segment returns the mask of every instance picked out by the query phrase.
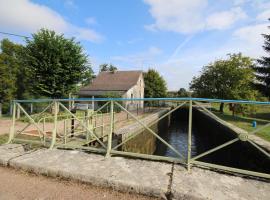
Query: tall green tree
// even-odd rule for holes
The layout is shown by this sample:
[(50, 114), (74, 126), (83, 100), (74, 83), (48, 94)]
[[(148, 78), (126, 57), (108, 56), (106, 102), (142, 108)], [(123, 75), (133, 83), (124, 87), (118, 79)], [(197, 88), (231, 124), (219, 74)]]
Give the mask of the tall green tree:
[(112, 72), (117, 70), (119, 69), (115, 66), (111, 64), (103, 63), (105, 64), (101, 64), (100, 67), (100, 72), (104, 71), (108, 71)]
[[(194, 93), (198, 97), (210, 98), (229, 99), (249, 99), (254, 100), (257, 94), (256, 90), (254, 90), (252, 83), (254, 80), (254, 72), (252, 68), (253, 63), (251, 58), (244, 56), (240, 53), (238, 54), (230, 54), (228, 59), (222, 60), (224, 59), (218, 60), (204, 67), (201, 73), (198, 77), (194, 77), (190, 84), (190, 88)], [(224, 104), (222, 103), (220, 106), (220, 111), (223, 112), (223, 108)]]
[(144, 96), (147, 98), (152, 98), (156, 97), (157, 98), (166, 97), (167, 93), (167, 89), (166, 82), (161, 75), (157, 71), (153, 69), (149, 69), (145, 74), (144, 72), (144, 84), (145, 82)]
[[(254, 68), (256, 72), (256, 77), (258, 81), (255, 84), (257, 87), (261, 92), (263, 94), (269, 98), (270, 98), (270, 34), (262, 34), (265, 40), (264, 43), (263, 48), (267, 54), (267, 56), (261, 57), (263, 58), (257, 60), (258, 64), (258, 65), (254, 67)], [(267, 27), (270, 28), (270, 26)], [(270, 22), (270, 19), (269, 20)]]
[(7, 39), (3, 39), (1, 42), (0, 63), (0, 101), (5, 103), (9, 103), (10, 100), (15, 99), (21, 99), (25, 97), (26, 96), (27, 88), (27, 77), (25, 71), (25, 67), (23, 64), (23, 56), (24, 48), (22, 45), (16, 44), (12, 42)]
[(76, 42), (74, 38), (68, 39), (63, 36), (65, 35), (56, 34), (54, 31), (42, 29), (40, 31), (32, 35), (33, 39), (27, 39), (26, 44), (26, 51), (25, 60), (29, 70), (30, 75), (32, 78), (32, 90), (34, 94), (55, 98), (60, 98), (68, 95), (68, 93), (74, 91), (78, 84), (85, 84), (92, 76), (93, 72), (88, 61), (88, 59), (80, 43)]

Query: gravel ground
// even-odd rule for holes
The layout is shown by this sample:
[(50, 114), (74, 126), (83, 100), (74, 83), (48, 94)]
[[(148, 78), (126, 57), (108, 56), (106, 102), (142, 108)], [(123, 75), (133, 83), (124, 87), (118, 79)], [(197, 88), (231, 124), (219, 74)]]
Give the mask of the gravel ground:
[(41, 176), (39, 176), (16, 170), (9, 168), (0, 167), (0, 199), (2, 200), (41, 199), (51, 199), (49, 200), (58, 199), (77, 199), (100, 200), (98, 199), (107, 200), (150, 200), (154, 198), (134, 194), (122, 193), (106, 188), (100, 188), (90, 185), (85, 184), (81, 184), (76, 182)]

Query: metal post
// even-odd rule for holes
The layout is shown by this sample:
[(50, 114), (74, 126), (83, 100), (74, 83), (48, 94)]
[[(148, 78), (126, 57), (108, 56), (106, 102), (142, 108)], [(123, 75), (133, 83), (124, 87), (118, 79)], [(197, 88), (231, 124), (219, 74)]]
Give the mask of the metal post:
[(17, 107), (17, 119), (21, 118), (20, 117), (20, 109), (21, 108)]
[(56, 100), (54, 103), (54, 128), (52, 134), (52, 138), (50, 148), (51, 149), (53, 148), (56, 141), (57, 127), (57, 117), (59, 108), (59, 104)]
[(102, 129), (101, 131), (102, 135), (102, 139), (104, 135), (104, 117), (103, 113), (101, 113), (102, 119), (102, 128), (101, 126)]
[(34, 113), (33, 112), (33, 103), (31, 103), (30, 106), (30, 114)]
[(92, 96), (92, 109), (95, 110), (94, 107), (94, 96)]
[(64, 144), (66, 144), (67, 140), (67, 119), (64, 119)]
[(188, 151), (187, 164), (187, 168), (189, 172), (190, 170), (190, 166), (191, 152), (191, 148), (192, 140), (191, 142), (192, 130), (192, 100), (190, 100), (189, 103), (189, 114), (188, 129)]
[(11, 143), (14, 138), (15, 129), (16, 115), (16, 104), (14, 101), (12, 108), (12, 125), (10, 129), (9, 139), (7, 143)]
[(114, 115), (114, 103), (115, 102), (111, 101), (110, 106), (110, 131), (108, 135), (107, 147), (107, 151), (106, 156), (107, 158), (110, 157), (111, 148), (112, 144), (112, 137), (113, 131)]
[(13, 114), (13, 105), (11, 100), (10, 104), (9, 115), (12, 116)]

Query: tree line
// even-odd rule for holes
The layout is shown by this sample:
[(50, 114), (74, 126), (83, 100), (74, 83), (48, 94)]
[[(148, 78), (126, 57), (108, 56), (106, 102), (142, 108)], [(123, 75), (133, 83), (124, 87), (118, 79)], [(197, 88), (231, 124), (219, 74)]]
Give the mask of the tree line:
[(80, 43), (76, 42), (74, 38), (68, 39), (61, 34), (56, 34), (54, 31), (42, 29), (25, 40), (25, 45), (16, 44), (7, 39), (1, 40), (0, 65), (0, 101), (3, 105), (3, 110), (6, 111), (11, 100), (16, 99), (43, 98), (41, 97), (52, 98), (58, 98), (67, 97), (69, 93), (75, 91), (78, 86), (89, 83), (93, 76), (93, 71), (89, 62), (88, 57), (85, 53), (83, 48)]
[[(69, 39), (65, 38), (63, 34), (57, 34), (53, 31), (45, 29), (41, 30), (33, 34), (31, 38), (27, 38), (24, 45), (14, 43), (7, 39), (3, 39), (0, 44), (0, 101), (4, 106), (4, 111), (8, 106), (10, 101), (14, 99), (44, 98), (62, 98), (67, 97), (69, 93), (76, 92), (80, 87), (90, 83), (95, 76), (92, 69), (90, 61), (81, 44), (73, 38)], [(183, 88), (176, 92), (168, 92), (166, 82), (156, 69), (150, 69), (144, 73), (145, 89), (145, 98), (160, 97), (188, 97), (186, 96), (198, 97), (228, 99), (269, 100), (270, 96), (270, 35), (263, 34), (265, 41), (263, 47), (268, 56), (255, 60), (240, 53), (236, 54), (228, 54), (228, 59), (219, 59), (203, 67), (199, 76), (194, 76), (189, 86), (190, 92)], [(118, 68), (111, 64), (104, 64), (100, 65), (100, 72), (105, 71), (114, 71)], [(223, 111), (223, 104), (220, 104), (220, 111)]]
[[(269, 101), (270, 95), (270, 35), (262, 34), (265, 40), (264, 43), (263, 48), (266, 52), (267, 56), (262, 57), (261, 59), (255, 60), (249, 57), (245, 56), (240, 53), (236, 54), (228, 54), (228, 59), (220, 59), (203, 67), (203, 68), (199, 76), (193, 78), (190, 84), (190, 89), (194, 97), (216, 98), (223, 99), (241, 99), (263, 101)], [(223, 112), (224, 103), (220, 104), (220, 112)], [(238, 106), (238, 109), (243, 109), (243, 106)]]

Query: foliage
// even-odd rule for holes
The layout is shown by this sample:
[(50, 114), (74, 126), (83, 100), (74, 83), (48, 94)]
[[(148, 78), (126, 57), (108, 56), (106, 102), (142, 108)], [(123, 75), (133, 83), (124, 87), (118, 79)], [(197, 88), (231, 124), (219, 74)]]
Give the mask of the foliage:
[(29, 97), (27, 88), (28, 86), (28, 81), (26, 72), (25, 67), (23, 64), (23, 53), (24, 48), (22, 45), (16, 44), (12, 42), (7, 39), (3, 39), (1, 42), (0, 65), (0, 102), (4, 103), (4, 110), (6, 111), (10, 101), (14, 99), (20, 99)]
[[(122, 98), (122, 97), (119, 93), (115, 92), (108, 92), (103, 95), (97, 96), (99, 98)], [(119, 106), (114, 106), (114, 111), (117, 112), (121, 112), (121, 108), (117, 107)], [(108, 102), (104, 102), (100, 101), (101, 102), (98, 102), (99, 107), (100, 107), (106, 103)], [(107, 112), (110, 108), (110, 104), (108, 104), (108, 110), (105, 109), (105, 108), (101, 111), (103, 112)], [(118, 101), (119, 104), (122, 105), (122, 101)]]
[(190, 95), (188, 91), (184, 88), (180, 88), (177, 93), (177, 96), (180, 97), (189, 97)]
[[(230, 99), (243, 99), (254, 100), (258, 94), (256, 90), (252, 87), (252, 83), (254, 79), (254, 75), (252, 67), (253, 63), (251, 58), (243, 56), (240, 52), (239, 54), (230, 54), (228, 59), (224, 60), (218, 60), (204, 67), (202, 71), (200, 76), (194, 78), (190, 84), (190, 88), (196, 96), (201, 97), (209, 98)], [(223, 104), (221, 104), (220, 111), (223, 112)]]
[(105, 64), (101, 64), (100, 67), (100, 72), (107, 71), (112, 72), (117, 71), (118, 68), (115, 66), (111, 64), (103, 63)]
[[(265, 38), (263, 49), (264, 47), (264, 49), (268, 55), (268, 56), (262, 58), (257, 60), (257, 61), (259, 65), (255, 66), (254, 68), (256, 72), (256, 77), (258, 81), (256, 84), (255, 82), (255, 84), (260, 91), (269, 98), (270, 96), (270, 34), (263, 34), (264, 40)], [(270, 26), (267, 27), (270, 28)], [(269, 20), (270, 22), (270, 19)]]
[(31, 77), (35, 77), (32, 80), (32, 91), (34, 94), (47, 96), (53, 98), (58, 98), (67, 96), (68, 93), (73, 91), (78, 84), (86, 84), (89, 80), (93, 72), (88, 62), (87, 58), (80, 43), (75, 42), (74, 38), (67, 39), (62, 35), (58, 35), (53, 31), (42, 29), (40, 31), (32, 35), (33, 40), (27, 39), (26, 46), (25, 62), (27, 66)]
[(162, 76), (155, 70), (154, 69), (150, 69), (145, 73), (144, 74), (144, 81), (145, 85), (144, 94), (145, 98), (159, 98), (166, 97), (167, 95), (167, 88), (166, 83)]

